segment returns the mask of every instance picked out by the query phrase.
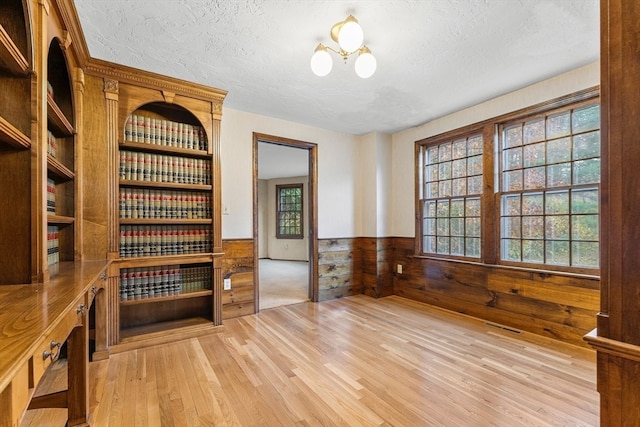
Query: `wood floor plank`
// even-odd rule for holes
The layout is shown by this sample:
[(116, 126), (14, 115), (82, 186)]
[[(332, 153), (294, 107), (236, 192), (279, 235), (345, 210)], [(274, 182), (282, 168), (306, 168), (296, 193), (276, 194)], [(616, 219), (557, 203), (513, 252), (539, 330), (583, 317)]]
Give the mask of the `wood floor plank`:
[[(225, 327), (211, 334), (174, 343), (116, 354), (109, 359), (91, 364), (91, 387), (92, 427), (133, 425), (148, 426), (502, 426), (598, 426), (599, 398), (596, 388), (595, 355), (593, 351), (525, 333), (517, 334), (473, 318), (395, 296), (378, 299), (358, 295), (319, 303), (303, 303), (263, 311), (259, 314), (225, 320)], [(50, 427), (46, 417), (40, 416), (27, 426)]]

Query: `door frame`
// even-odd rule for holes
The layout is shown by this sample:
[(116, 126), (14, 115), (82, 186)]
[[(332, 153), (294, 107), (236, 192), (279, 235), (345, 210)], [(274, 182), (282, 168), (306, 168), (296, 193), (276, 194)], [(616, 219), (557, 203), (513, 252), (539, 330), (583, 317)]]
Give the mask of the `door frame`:
[(308, 154), (308, 200), (307, 204), (309, 221), (307, 225), (309, 245), (309, 276), (308, 297), (313, 302), (317, 302), (319, 297), (318, 284), (318, 244), (317, 231), (318, 227), (317, 214), (317, 145), (318, 144), (271, 135), (253, 132), (253, 237), (254, 291), (254, 312), (259, 313), (259, 243), (258, 208), (258, 151), (260, 142), (307, 150)]

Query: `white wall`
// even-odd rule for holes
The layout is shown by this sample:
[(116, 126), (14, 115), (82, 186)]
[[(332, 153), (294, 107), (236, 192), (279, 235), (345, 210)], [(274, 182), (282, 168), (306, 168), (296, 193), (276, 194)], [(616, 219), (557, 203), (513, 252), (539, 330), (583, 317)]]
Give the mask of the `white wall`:
[(357, 215), (355, 200), (358, 192), (355, 181), (358, 159), (358, 151), (357, 138), (352, 135), (334, 132), (322, 129), (227, 108), (223, 108), (221, 129), (222, 183), (222, 204), (228, 209), (228, 214), (222, 217), (222, 239), (240, 239), (253, 237), (252, 177), (253, 171), (252, 146), (253, 142), (253, 132), (261, 133), (314, 143), (318, 144), (318, 238), (356, 237)]
[(404, 237), (415, 237), (414, 208), (415, 187), (414, 176), (414, 142), (422, 139), (498, 116), (585, 89), (600, 85), (599, 61), (541, 82), (446, 116), (407, 130), (392, 135), (392, 160), (393, 166), (391, 215), (392, 221), (391, 232), (393, 236)]

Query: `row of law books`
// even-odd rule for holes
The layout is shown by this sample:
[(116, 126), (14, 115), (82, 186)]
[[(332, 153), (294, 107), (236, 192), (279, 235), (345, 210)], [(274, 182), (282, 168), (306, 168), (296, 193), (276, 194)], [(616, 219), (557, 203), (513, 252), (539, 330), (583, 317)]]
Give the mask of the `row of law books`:
[(47, 226), (47, 265), (51, 266), (59, 263), (59, 226)]
[(120, 229), (120, 258), (176, 255), (200, 253), (210, 253), (212, 249), (212, 230), (203, 226), (182, 225), (174, 226), (136, 226), (122, 225)]
[(51, 131), (47, 131), (47, 154), (51, 156), (52, 157), (56, 157), (57, 151), (57, 143), (56, 139), (54, 135)]
[(50, 178), (47, 178), (47, 186), (46, 190), (47, 198), (46, 202), (47, 204), (47, 212), (55, 214), (56, 210), (56, 197), (55, 188), (56, 184), (54, 180)]
[(120, 218), (127, 219), (211, 219), (211, 196), (205, 193), (131, 188), (120, 188), (119, 200)]
[(119, 153), (120, 174), (120, 179), (127, 180), (153, 182), (204, 185), (211, 185), (211, 161), (204, 159), (199, 159), (122, 150)]
[(200, 126), (177, 122), (134, 114), (130, 114), (125, 123), (125, 142), (133, 142), (158, 145), (163, 146), (206, 151), (207, 147), (204, 129)]
[(120, 278), (119, 293), (121, 302), (178, 295), (211, 289), (212, 277), (211, 267), (205, 267), (201, 266), (191, 267), (171, 266), (165, 265), (156, 267), (134, 268), (120, 269)]

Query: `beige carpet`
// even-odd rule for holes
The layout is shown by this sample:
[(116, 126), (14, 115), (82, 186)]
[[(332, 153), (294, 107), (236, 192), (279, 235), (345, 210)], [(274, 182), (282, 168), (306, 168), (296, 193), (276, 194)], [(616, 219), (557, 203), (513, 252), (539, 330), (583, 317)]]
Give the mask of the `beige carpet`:
[(308, 292), (309, 282), (308, 277), (309, 263), (302, 261), (283, 261), (267, 259), (259, 259), (259, 309), (265, 309), (308, 301)]

